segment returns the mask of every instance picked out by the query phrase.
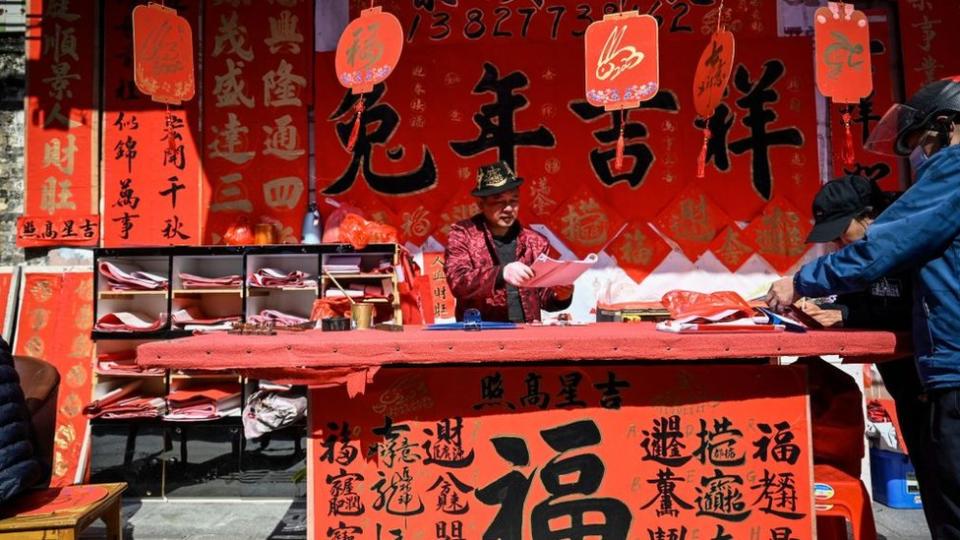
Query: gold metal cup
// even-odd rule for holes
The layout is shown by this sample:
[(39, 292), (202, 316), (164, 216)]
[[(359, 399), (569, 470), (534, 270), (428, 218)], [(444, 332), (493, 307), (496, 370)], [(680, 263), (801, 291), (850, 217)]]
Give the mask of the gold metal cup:
[(354, 329), (363, 330), (370, 329), (373, 324), (374, 305), (370, 303), (364, 303), (360, 302), (351, 305), (351, 317)]

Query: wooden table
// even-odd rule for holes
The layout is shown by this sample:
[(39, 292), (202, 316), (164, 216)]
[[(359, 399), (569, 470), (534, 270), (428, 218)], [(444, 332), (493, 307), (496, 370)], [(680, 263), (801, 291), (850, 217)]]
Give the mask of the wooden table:
[(0, 520), (0, 540), (73, 540), (80, 537), (80, 533), (97, 520), (102, 518), (107, 526), (107, 540), (120, 540), (123, 535), (121, 508), (121, 496), (128, 484), (122, 483), (98, 485), (106, 490), (106, 495), (94, 502), (73, 507), (62, 508), (49, 513), (34, 513), (43, 507), (31, 508), (30, 502), (32, 496), (53, 493), (53, 489), (26, 495), (27, 501), (15, 508), (13, 517)]

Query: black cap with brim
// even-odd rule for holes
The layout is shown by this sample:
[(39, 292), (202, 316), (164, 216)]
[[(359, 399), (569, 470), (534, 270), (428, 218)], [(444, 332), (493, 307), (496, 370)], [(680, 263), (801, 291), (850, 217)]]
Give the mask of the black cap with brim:
[(481, 166), (478, 171), (477, 186), (471, 193), (476, 197), (488, 197), (519, 188), (523, 184), (523, 179), (516, 176), (511, 167), (506, 162), (501, 161), (487, 165)]
[(493, 196), (519, 188), (523, 184), (524, 180), (521, 178), (516, 178), (500, 186), (495, 187), (489, 186), (474, 189), (471, 194), (476, 197), (486, 197)]
[(808, 243), (827, 243), (836, 241), (840, 239), (846, 231), (852, 220), (859, 215), (855, 213), (848, 216), (839, 217), (832, 220), (815, 224), (806, 241)]

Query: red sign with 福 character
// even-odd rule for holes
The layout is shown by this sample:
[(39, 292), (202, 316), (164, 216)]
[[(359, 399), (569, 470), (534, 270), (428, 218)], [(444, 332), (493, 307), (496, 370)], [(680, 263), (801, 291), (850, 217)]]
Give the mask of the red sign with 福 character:
[[(99, 16), (97, 8), (79, 0), (31, 0), (28, 5), (27, 50), (27, 93), (25, 129), (25, 213), (18, 225), (18, 246), (92, 246), (98, 243), (98, 176), (96, 155), (99, 151), (96, 134), (98, 124), (96, 91), (99, 81), (95, 76), (96, 48)], [(96, 225), (82, 233), (65, 225), (81, 223), (89, 219)]]
[(343, 86), (352, 89), (354, 93), (362, 94), (371, 91), (375, 85), (383, 81), (395, 70), (403, 48), (403, 30), (399, 21), (394, 15), (382, 11), (382, 7), (372, 7), (361, 12), (360, 17), (352, 21), (345, 29), (338, 43), (335, 63), (338, 79)]
[(352, 537), (356, 540), (410, 537), (423, 530), (440, 539), (492, 538), (522, 540), (549, 538), (751, 538), (804, 539), (813, 537), (812, 455), (804, 368), (726, 366), (719, 378), (716, 367), (562, 366), (519, 366), (381, 370), (362, 396), (350, 400), (343, 387), (311, 391), (309, 539)]

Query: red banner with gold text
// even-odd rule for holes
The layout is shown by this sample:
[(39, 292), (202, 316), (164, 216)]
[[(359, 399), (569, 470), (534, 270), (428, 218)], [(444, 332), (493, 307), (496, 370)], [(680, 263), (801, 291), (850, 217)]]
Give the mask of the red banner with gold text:
[(308, 199), (308, 106), (312, 99), (311, 59), (312, 55), (313, 0), (281, 0), (254, 2), (255, 10), (248, 0), (206, 0), (204, 30), (204, 163), (212, 192), (205, 232), (207, 243), (220, 243), (225, 232), (239, 219), (247, 219), (250, 223), (267, 222), (277, 225), (278, 241), (282, 243), (298, 242), (303, 217)]
[(342, 387), (311, 392), (310, 489), (310, 538), (354, 538), (358, 540), (416, 536), (416, 531), (429, 531), (429, 538), (601, 538), (813, 538), (812, 461), (804, 369), (758, 366), (725, 366), (721, 381), (714, 367), (544, 366), (539, 367), (383, 369), (361, 397), (350, 400)]
[[(745, 223), (758, 217), (775, 195), (785, 198), (809, 217), (807, 209), (820, 184), (810, 38), (777, 39), (774, 2), (735, 2), (724, 22), (736, 35), (739, 45), (728, 96), (708, 121), (714, 136), (708, 149), (705, 179), (695, 179), (703, 137), (693, 104), (691, 79), (698, 60), (716, 26), (717, 7), (690, 2), (646, 2), (636, 7), (660, 18), (660, 64), (690, 69), (662, 69), (660, 94), (633, 111), (607, 112), (588, 103), (584, 94), (583, 34), (587, 26), (612, 9), (613, 2), (546, 2), (541, 6), (483, 4), (473, 7), (442, 2), (386, 1), (382, 7), (400, 18), (408, 39), (399, 66), (389, 79), (366, 95), (358, 140), (352, 152), (345, 150), (354, 125), (356, 97), (337, 87), (332, 53), (317, 54), (316, 143), (318, 190), (365, 208), (389, 206), (405, 239), (419, 244), (431, 235), (442, 242), (454, 209), (468, 204), (479, 164), (506, 160), (526, 180), (521, 218), (526, 222), (544, 224), (581, 257), (602, 247), (624, 222), (642, 225), (668, 219), (669, 204), (687, 187), (696, 187), (725, 217), (724, 223), (716, 228), (691, 206), (690, 227), (710, 230), (708, 234), (660, 231), (690, 253), (701, 254), (728, 218)], [(621, 123), (625, 124), (625, 157), (623, 170), (614, 170), (615, 151)], [(685, 237), (698, 236), (698, 245), (686, 250)]]
[[(124, 246), (197, 245), (202, 243), (201, 218), (210, 192), (205, 188), (198, 149), (201, 140), (199, 102), (196, 98), (180, 107), (156, 103), (139, 91), (134, 81), (132, 28), (131, 17), (134, 7), (147, 4), (147, 0), (108, 0), (104, 20), (105, 31), (104, 64), (104, 116), (103, 137), (105, 148), (103, 167), (103, 244), (108, 247)], [(178, 11), (194, 28), (198, 28), (200, 7), (195, 1), (166, 2), (167, 7)], [(194, 48), (200, 48), (196, 32)]]
[(97, 69), (99, 15), (96, 6), (77, 0), (29, 0), (27, 11), (27, 91), (25, 129), (25, 210), (17, 225), (17, 244), (22, 247), (43, 246), (95, 246), (99, 238), (97, 157), (99, 152), (97, 137), (98, 122)]
[(92, 382), (93, 344), (90, 337), (93, 321), (93, 277), (91, 272), (28, 272), (23, 275), (14, 354), (31, 356), (44, 360), (57, 368), (61, 378), (61, 382), (58, 396), (53, 468), (51, 486), (56, 487), (73, 484), (86, 465), (80, 461), (89, 423), (82, 413), (82, 408), (92, 400)]

